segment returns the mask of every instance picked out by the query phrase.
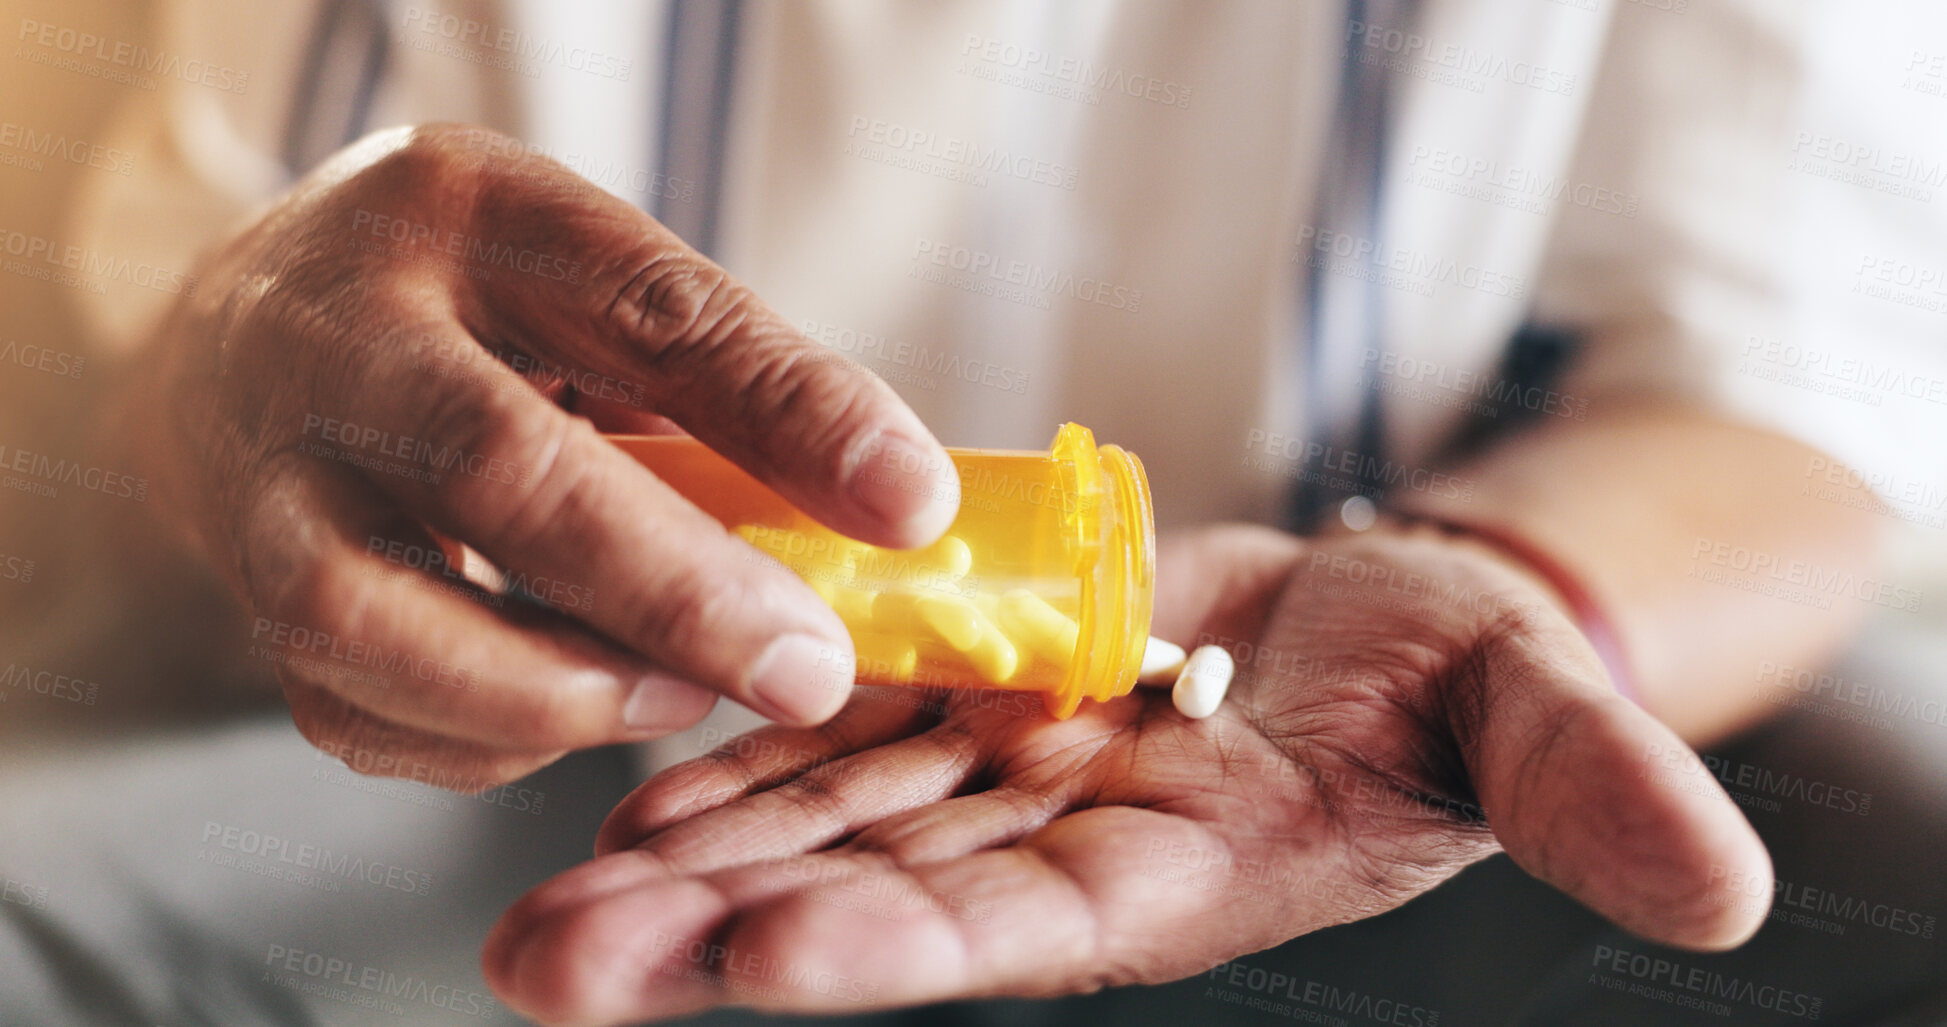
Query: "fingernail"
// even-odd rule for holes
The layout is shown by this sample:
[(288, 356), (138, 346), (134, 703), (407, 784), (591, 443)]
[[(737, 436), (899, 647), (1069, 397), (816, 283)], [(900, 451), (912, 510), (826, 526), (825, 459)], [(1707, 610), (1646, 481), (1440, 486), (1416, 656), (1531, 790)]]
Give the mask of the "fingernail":
[(622, 715), (625, 726), (632, 731), (654, 731), (672, 728), (671, 717), (677, 693), (693, 688), (687, 681), (664, 672), (650, 672), (638, 680), (623, 708)]
[(799, 725), (818, 724), (837, 712), (847, 698), (857, 667), (850, 646), (837, 644), (822, 638), (801, 634), (787, 634), (773, 641), (752, 665), (750, 688), (757, 712), (784, 723)]
[(893, 432), (884, 432), (867, 445), (849, 484), (859, 503), (890, 524), (904, 526), (929, 539), (946, 530), (958, 509), (960, 497), (959, 479), (950, 458)]

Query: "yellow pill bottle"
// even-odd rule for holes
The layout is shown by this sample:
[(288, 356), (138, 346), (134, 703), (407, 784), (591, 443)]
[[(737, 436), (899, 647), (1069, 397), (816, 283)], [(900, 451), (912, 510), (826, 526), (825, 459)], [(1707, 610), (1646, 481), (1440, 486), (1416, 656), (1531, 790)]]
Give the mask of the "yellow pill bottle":
[(1061, 719), (1073, 715), (1083, 698), (1105, 700), (1127, 693), (1134, 685), (1149, 633), (1154, 587), (1154, 526), (1146, 475), (1138, 458), (1114, 445), (1097, 446), (1089, 429), (1071, 423), (1060, 427), (1048, 451), (948, 448), (961, 482), (961, 505), (954, 523), (936, 544), (917, 550), (886, 549), (855, 542), (822, 526), (730, 462), (688, 436), (607, 436), (611, 441), (747, 542), (801, 576), (835, 609), (853, 638), (861, 683), (1034, 691), (1044, 693), (1045, 708)]

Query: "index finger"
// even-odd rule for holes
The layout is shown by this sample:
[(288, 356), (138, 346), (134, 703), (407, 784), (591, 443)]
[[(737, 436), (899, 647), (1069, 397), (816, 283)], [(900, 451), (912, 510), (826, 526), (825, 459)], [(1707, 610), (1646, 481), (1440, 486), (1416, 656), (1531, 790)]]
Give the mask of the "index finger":
[(806, 339), (744, 285), (640, 210), (600, 190), (543, 156), (480, 160), (482, 129), (428, 130), (428, 138), (458, 154), (468, 200), (462, 213), (470, 239), (488, 240), (487, 251), (513, 254), (516, 267), (466, 279), (457, 300), (459, 319), (481, 340), (497, 340), (569, 368), (582, 369), (639, 386), (645, 405), (674, 421), (833, 529), (870, 543), (903, 548), (928, 544), (946, 529), (958, 509), (959, 483), (952, 462), (924, 425), (882, 380)]
[[(335, 417), (306, 413), (305, 435), (325, 440), (325, 457), (355, 456), (354, 465), (416, 517), (461, 540), (513, 575), (515, 583), (666, 669), (781, 721), (813, 724), (836, 712), (849, 692), (854, 670), (851, 642), (838, 616), (802, 580), (759, 555), (596, 433), (589, 423), (555, 406), (495, 361), (460, 379), (425, 374), (396, 348), (382, 348), (361, 370), (363, 377), (345, 392), (346, 413)], [(477, 343), (453, 327), (435, 325), (424, 332), (445, 350), (477, 349)]]

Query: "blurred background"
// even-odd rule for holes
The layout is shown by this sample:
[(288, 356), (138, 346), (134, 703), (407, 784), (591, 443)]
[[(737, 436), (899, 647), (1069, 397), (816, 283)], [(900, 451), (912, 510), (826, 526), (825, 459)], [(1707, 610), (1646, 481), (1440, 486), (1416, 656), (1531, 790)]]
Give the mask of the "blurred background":
[[(1875, 606), (1849, 655), (1831, 667), (1753, 666), (1750, 686), (1778, 708), (1774, 720), (1705, 754), (1772, 849), (1782, 890), (1772, 920), (1748, 947), (1716, 957), (1673, 953), (1627, 938), (1496, 857), (1398, 912), (1305, 938), (1177, 985), (1060, 1001), (977, 1004), (868, 1018), (871, 1022), (1052, 1024), (1117, 1019), (1124, 1023), (1771, 1024), (1811, 1018), (1745, 1004), (1701, 1009), (1630, 991), (1630, 975), (1604, 969), (1605, 952), (1640, 953), (1819, 996), (1824, 1023), (1947, 1023), (1947, 959), (1937, 918), (1947, 914), (1937, 854), (1947, 850), (1947, 368), (1947, 12), (1927, 3), (1793, 4), (1803, 40), (1793, 136), (1764, 187), (1790, 212), (1782, 335), (1752, 335), (1738, 346), (1743, 402), (1788, 420), (1797, 412), (1843, 431), (1900, 432), (1901, 452), (1871, 469), (1889, 532), (1885, 582), (1915, 597), (1907, 609)], [(245, 658), (247, 629), (209, 572), (187, 563), (169, 570), (169, 595), (128, 595), (130, 561), (178, 559), (139, 537), (104, 537), (94, 500), (51, 499), (12, 485), (0, 495), (0, 1023), (456, 1024), (520, 1022), (491, 999), (476, 964), (486, 926), (525, 889), (587, 856), (600, 817), (641, 778), (633, 754), (615, 749), (579, 754), (520, 783), (475, 796), (357, 775), (298, 737), (263, 663)], [(26, 25), (55, 24), (135, 47), (192, 48), (164, 5), (122, 0), (0, 0), (0, 259), (35, 240), (69, 241), (109, 219), (133, 253), (181, 248), (175, 228), (113, 213), (150, 188), (213, 238), (239, 214), (233, 203), (174, 189), (135, 141), (180, 143), (184, 112), (164, 113), (172, 92), (102, 74), (113, 63), (40, 45)], [(37, 452), (68, 452), (114, 417), (101, 398), (157, 291), (112, 281), (43, 279), (13, 259), (0, 274), (0, 446)], [(1521, 0), (1524, 16), (1662, 19), (1677, 33), (1709, 16), (1709, 3)], [(1256, 967), (1306, 979), (1338, 1000), (1277, 1013), (1248, 1008)], [(943, 438), (955, 444), (1039, 444), (1042, 407), (1022, 405), (1023, 438)], [(904, 392), (935, 391), (896, 362), (853, 352)], [(345, 983), (370, 969), (401, 985), (394, 995)], [(1195, 519), (1169, 492), (1156, 482), (1164, 521)], [(698, 755), (723, 739), (720, 733), (675, 742), (677, 755)], [(309, 5), (273, 5), (302, 31)], [(1234, 461), (1241, 440), (1225, 437), (1218, 458)], [(712, 1023), (765, 1019), (723, 1012)], [(1839, 369), (1852, 356), (1878, 370)]]

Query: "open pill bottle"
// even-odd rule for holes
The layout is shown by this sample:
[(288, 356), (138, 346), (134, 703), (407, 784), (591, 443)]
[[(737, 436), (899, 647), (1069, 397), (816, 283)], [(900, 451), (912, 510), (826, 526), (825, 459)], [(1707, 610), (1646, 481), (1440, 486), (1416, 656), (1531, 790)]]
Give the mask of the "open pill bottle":
[(1148, 485), (1139, 459), (1115, 445), (1097, 446), (1089, 429), (1071, 423), (1061, 427), (1047, 452), (949, 448), (962, 486), (960, 512), (941, 540), (918, 550), (895, 550), (859, 543), (826, 528), (720, 455), (688, 436), (606, 436), (615, 444), (744, 540), (802, 577), (838, 613), (854, 641), (861, 683), (1039, 691), (1055, 717), (1072, 716), (1083, 698), (1107, 700), (1133, 688), (1149, 633), (1154, 586), (1154, 529)]

